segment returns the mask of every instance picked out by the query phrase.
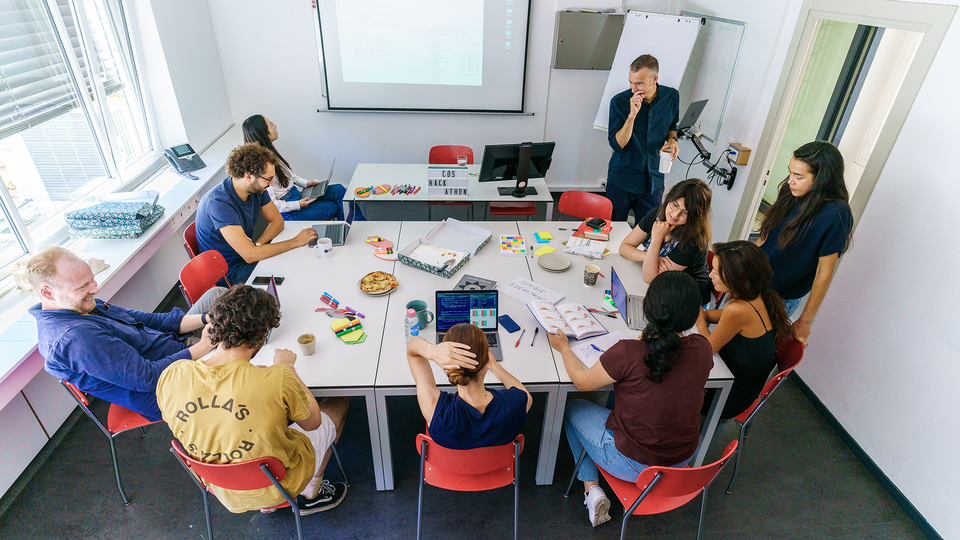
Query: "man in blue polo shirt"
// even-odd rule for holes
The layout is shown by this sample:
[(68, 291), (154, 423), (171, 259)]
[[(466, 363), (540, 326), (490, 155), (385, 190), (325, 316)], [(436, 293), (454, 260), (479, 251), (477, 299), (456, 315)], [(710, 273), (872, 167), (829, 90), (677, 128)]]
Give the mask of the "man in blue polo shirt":
[(661, 151), (670, 151), (674, 160), (678, 154), (676, 126), (679, 121), (679, 92), (675, 89), (658, 84), (659, 63), (652, 55), (642, 55), (632, 62), (629, 72), (630, 88), (611, 98), (608, 125), (608, 141), (613, 150), (608, 169), (606, 196), (613, 204), (613, 221), (626, 221), (630, 209), (634, 210), (635, 217), (638, 221), (651, 209), (660, 205), (664, 188), (664, 175), (659, 172), (659, 155)]
[[(230, 177), (204, 195), (198, 207), (196, 221), (196, 237), (201, 251), (216, 250), (223, 256), (229, 267), (226, 277), (232, 285), (245, 283), (259, 261), (307, 244), (318, 235), (313, 228), (305, 228), (296, 237), (282, 242), (270, 243), (284, 228), (284, 221), (277, 208), (272, 202), (266, 190), (273, 182), (277, 158), (273, 152), (254, 142), (236, 147), (227, 158), (226, 169)], [(268, 226), (258, 239), (253, 240), (254, 226), (260, 214), (268, 221)]]
[[(42, 301), (29, 311), (37, 319), (38, 349), (45, 361), (44, 367), (50, 374), (74, 384), (80, 390), (138, 413), (152, 421), (161, 420), (155, 392), (159, 376), (167, 366), (179, 359), (197, 359), (214, 349), (206, 332), (206, 310), (225, 289), (211, 288), (186, 314), (177, 307), (168, 313), (146, 313), (108, 304), (94, 297), (99, 288), (90, 266), (67, 249), (57, 246), (46, 248), (30, 259), (25, 267), (25, 277)], [(189, 347), (184, 341), (185, 334), (201, 328), (205, 329), (199, 342)]]

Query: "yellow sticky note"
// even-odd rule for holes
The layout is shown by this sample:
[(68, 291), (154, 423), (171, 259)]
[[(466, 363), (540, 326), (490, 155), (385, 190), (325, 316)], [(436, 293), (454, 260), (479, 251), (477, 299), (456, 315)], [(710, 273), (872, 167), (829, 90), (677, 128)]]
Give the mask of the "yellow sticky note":
[(351, 343), (357, 341), (362, 337), (364, 333), (362, 329), (358, 329), (341, 336), (338, 336), (346, 343)]
[(342, 328), (348, 325), (352, 322), (348, 319), (344, 318), (336, 319), (330, 324), (331, 329), (335, 332), (339, 331)]
[(539, 249), (535, 251), (535, 254), (539, 256), (549, 253), (554, 252), (555, 250), (556, 249), (550, 246), (544, 246)]

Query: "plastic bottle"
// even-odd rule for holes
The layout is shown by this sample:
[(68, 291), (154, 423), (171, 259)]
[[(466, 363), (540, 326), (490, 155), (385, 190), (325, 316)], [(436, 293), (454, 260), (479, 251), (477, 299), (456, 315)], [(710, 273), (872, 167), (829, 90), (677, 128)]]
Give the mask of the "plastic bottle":
[(418, 336), (419, 332), (419, 321), (415, 310), (411, 308), (407, 310), (405, 321), (405, 336), (407, 341), (414, 336)]

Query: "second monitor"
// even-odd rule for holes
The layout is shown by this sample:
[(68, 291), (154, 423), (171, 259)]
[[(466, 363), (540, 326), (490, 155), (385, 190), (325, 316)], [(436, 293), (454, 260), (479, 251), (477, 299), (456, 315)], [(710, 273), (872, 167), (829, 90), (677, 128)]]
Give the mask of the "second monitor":
[[(526, 178), (543, 178), (550, 166), (556, 142), (534, 143), (489, 145), (485, 146), (478, 179), (480, 182), (510, 180), (523, 180), (525, 185)], [(529, 145), (529, 162), (526, 175), (518, 175), (521, 158), (521, 146)]]

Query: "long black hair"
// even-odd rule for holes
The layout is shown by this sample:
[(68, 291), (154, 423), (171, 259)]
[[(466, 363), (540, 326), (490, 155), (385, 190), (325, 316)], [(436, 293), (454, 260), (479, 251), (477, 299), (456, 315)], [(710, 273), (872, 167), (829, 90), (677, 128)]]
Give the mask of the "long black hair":
[(643, 301), (643, 311), (647, 324), (640, 339), (646, 343), (648, 351), (643, 361), (650, 371), (648, 378), (655, 383), (660, 383), (663, 376), (672, 369), (672, 357), (681, 347), (680, 333), (694, 326), (699, 315), (701, 296), (696, 282), (690, 275), (680, 271), (669, 271), (661, 273), (652, 280)]
[(687, 243), (695, 245), (700, 249), (707, 249), (711, 236), (710, 213), (712, 193), (708, 185), (700, 179), (690, 178), (675, 184), (667, 193), (659, 209), (657, 216), (658, 221), (666, 221), (666, 215), (669, 205), (674, 201), (683, 198), (687, 217), (686, 223), (675, 228), (671, 235), (682, 245)]
[(761, 297), (771, 321), (776, 341), (782, 341), (791, 336), (791, 324), (778, 293), (769, 288), (773, 272), (766, 254), (755, 243), (740, 240), (724, 243), (714, 243), (715, 263), (720, 279), (730, 292), (733, 299), (748, 301)]
[[(760, 227), (760, 238), (765, 240), (771, 231), (786, 219), (794, 209), (799, 208), (797, 216), (784, 224), (779, 234), (778, 247), (782, 250), (803, 234), (826, 203), (830, 200), (839, 200), (849, 207), (849, 196), (844, 181), (844, 164), (843, 157), (837, 147), (827, 141), (814, 141), (803, 145), (794, 151), (793, 158), (806, 164), (815, 178), (813, 186), (806, 194), (800, 197), (793, 196), (789, 187), (789, 175), (780, 185), (777, 199), (767, 212)], [(852, 233), (852, 223), (846, 232), (845, 250), (849, 246)]]
[(272, 151), (276, 156), (278, 161), (275, 173), (277, 181), (281, 187), (286, 188), (290, 185), (290, 167), (288, 163), (276, 149), (269, 137), (269, 129), (265, 119), (260, 113), (249, 117), (242, 123), (242, 130), (245, 143), (256, 143)]

